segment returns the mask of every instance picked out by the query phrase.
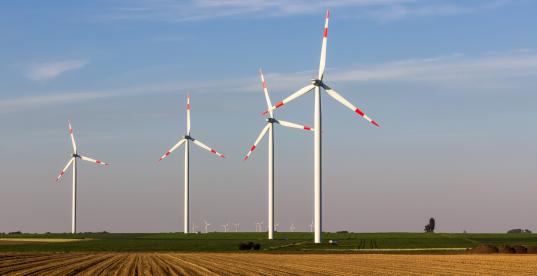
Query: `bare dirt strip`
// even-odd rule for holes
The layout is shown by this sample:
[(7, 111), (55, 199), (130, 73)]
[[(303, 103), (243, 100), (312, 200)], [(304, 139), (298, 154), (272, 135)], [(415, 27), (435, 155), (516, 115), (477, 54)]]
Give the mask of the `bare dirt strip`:
[(388, 275), (537, 275), (537, 255), (467, 255), (463, 254), (445, 255), (362, 254), (260, 254), (238, 253), (0, 253), (0, 275), (195, 275)]

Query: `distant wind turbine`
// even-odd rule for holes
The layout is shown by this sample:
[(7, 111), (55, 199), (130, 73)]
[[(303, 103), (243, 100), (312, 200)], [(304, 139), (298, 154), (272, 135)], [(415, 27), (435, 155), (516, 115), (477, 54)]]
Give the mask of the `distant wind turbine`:
[(265, 221), (260, 221), (262, 222), (255, 222), (256, 226), (256, 232), (262, 232), (263, 230), (262, 226), (264, 222)]
[(77, 159), (79, 159), (97, 164), (104, 165), (109, 165), (107, 163), (84, 156), (78, 154), (77, 148), (72, 127), (70, 122), (68, 121), (69, 132), (70, 134), (73, 150), (72, 156), (65, 167), (60, 173), (56, 180), (57, 182), (63, 176), (69, 167), (69, 166), (73, 165), (72, 170), (73, 177), (72, 184), (72, 226), (71, 233), (76, 234), (76, 210), (77, 206), (76, 202), (77, 198)]
[(212, 153), (224, 158), (224, 155), (209, 147), (204, 144), (191, 136), (190, 109), (191, 109), (190, 102), (190, 96), (187, 96), (187, 103), (186, 107), (187, 111), (187, 124), (186, 133), (183, 138), (161, 157), (159, 161), (163, 160), (171, 154), (171, 153), (185, 143), (184, 168), (184, 233), (189, 233), (189, 143), (192, 142), (196, 145)]
[(225, 224), (220, 226), (224, 228), (224, 232), (227, 232), (228, 226), (229, 228), (229, 223)]
[(290, 231), (293, 232), (295, 232), (296, 227), (295, 226), (293, 222), (290, 227)]
[(204, 221), (205, 233), (208, 233), (208, 226), (212, 225), (205, 220)]
[(238, 232), (239, 231), (240, 223), (233, 223), (233, 224), (235, 227), (235, 232)]
[(314, 126), (315, 130), (314, 141), (314, 218), (315, 228), (314, 243), (321, 243), (322, 225), (322, 216), (321, 212), (322, 204), (322, 165), (321, 136), (322, 132), (321, 121), (321, 87), (331, 97), (337, 101), (379, 128), (379, 124), (366, 115), (362, 110), (352, 104), (332, 88), (325, 84), (323, 80), (326, 62), (326, 51), (328, 31), (328, 25), (330, 13), (327, 9), (323, 36), (319, 69), (318, 78), (311, 80), (311, 84), (304, 87), (295, 92), (288, 97), (268, 109), (265, 113), (270, 112), (300, 97), (315, 89), (314, 114)]
[[(273, 239), (274, 233), (274, 123), (287, 127), (313, 131), (310, 127), (289, 122), (275, 119), (272, 110), (269, 110), (266, 124), (257, 138), (255, 142), (243, 160), (247, 160), (252, 153), (256, 148), (258, 144), (268, 131), (268, 226), (268, 239)], [(260, 68), (260, 72), (259, 72), (267, 106), (270, 109), (272, 105), (267, 86), (262, 70)]]

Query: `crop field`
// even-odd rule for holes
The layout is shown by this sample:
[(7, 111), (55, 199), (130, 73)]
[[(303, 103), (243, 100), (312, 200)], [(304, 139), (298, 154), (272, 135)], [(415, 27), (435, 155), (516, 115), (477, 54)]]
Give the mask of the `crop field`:
[(88, 275), (248, 275), (256, 274), (261, 275), (384, 275), (388, 274), (451, 275), (493, 275), (497, 274), (526, 275), (534, 275), (537, 270), (537, 255), (420, 255), (366, 254), (262, 254), (240, 253), (12, 253), (0, 253), (0, 274), (26, 275), (30, 274), (53, 275), (71, 275), (75, 274)]
[(266, 233), (220, 233), (214, 232), (206, 234), (160, 233), (124, 234), (41, 234), (0, 235), (0, 252), (238, 252), (238, 243), (250, 241), (261, 245), (260, 252), (303, 252), (318, 251), (323, 252), (358, 251), (392, 249), (427, 249), (456, 248), (463, 249), (473, 247), (479, 244), (514, 245), (537, 245), (537, 234), (469, 234), (435, 233), (324, 233), (324, 241), (332, 240), (337, 241), (337, 245), (326, 243), (317, 246), (312, 243), (313, 233), (276, 233), (275, 240), (266, 240)]
[[(456, 275), (496, 274), (535, 275), (537, 270), (537, 254), (465, 254), (465, 249), (481, 244), (501, 244), (533, 246), (537, 245), (537, 234), (464, 234), (428, 233), (324, 233), (325, 241), (332, 240), (338, 244), (324, 243), (320, 245), (312, 244), (312, 233), (277, 233), (275, 240), (266, 241), (266, 233), (213, 233), (205, 234), (160, 233), (132, 234), (20, 234), (0, 235), (0, 275), (8, 274), (21, 275), (33, 274), (50, 275), (70, 275), (74, 274), (89, 275), (217, 275), (249, 275), (253, 274), (278, 275), (298, 275), (415, 274)], [(259, 250), (240, 251), (238, 245), (246, 242), (251, 242), (262, 245)], [(371, 254), (371, 250), (382, 251), (382, 254)]]

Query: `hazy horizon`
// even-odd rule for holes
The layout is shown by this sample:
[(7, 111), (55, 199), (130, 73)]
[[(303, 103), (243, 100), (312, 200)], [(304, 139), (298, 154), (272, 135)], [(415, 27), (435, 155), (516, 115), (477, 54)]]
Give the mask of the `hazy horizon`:
[[(57, 173), (64, 167), (72, 152), (66, 121), (71, 120), (80, 153), (112, 164), (107, 168), (80, 161), (78, 168), (78, 232), (182, 232), (183, 210), (183, 147), (161, 162), (157, 159), (185, 134), (186, 94), (191, 93), (193, 136), (227, 156), (224, 160), (191, 144), (190, 151), (190, 220), (201, 226), (204, 219), (212, 223), (212, 230), (222, 231), (221, 224), (240, 222), (241, 231), (255, 231), (254, 221), (267, 221), (267, 139), (263, 140), (247, 162), (242, 159), (265, 124), (262, 112), (266, 107), (257, 71), (263, 67), (273, 104), (308, 83), (318, 68), (325, 8), (331, 9), (325, 82), (381, 124), (379, 129), (323, 94), (323, 226), (325, 231), (378, 232), (421, 232), (431, 216), (437, 219), (437, 232), (503, 232), (515, 228), (537, 229), (535, 195), (537, 191), (537, 125), (531, 120), (537, 117), (537, 39), (534, 34), (536, 2), (521, 0), (479, 1), (332, 1), (329, 6), (323, 1), (284, 0), (274, 2), (252, 1), (162, 1), (123, 0), (85, 3), (28, 1), (0, 3), (0, 58), (4, 61), (0, 69), (0, 189), (0, 232), (69, 232), (71, 223), (71, 170), (56, 184)], [(304, 233), (313, 219), (313, 133), (275, 126), (275, 222), (280, 224), (279, 231), (288, 231), (291, 223)], [(313, 126), (313, 95), (307, 95), (275, 111), (275, 118)]]

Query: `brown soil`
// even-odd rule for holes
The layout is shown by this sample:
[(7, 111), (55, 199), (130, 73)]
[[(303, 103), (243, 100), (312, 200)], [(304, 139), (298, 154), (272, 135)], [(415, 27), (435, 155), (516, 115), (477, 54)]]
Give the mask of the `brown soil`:
[(491, 255), (463, 254), (443, 255), (361, 254), (278, 254), (224, 253), (12, 253), (1, 253), (0, 258), (0, 275), (106, 275), (367, 275), (384, 275), (388, 274), (411, 275), (495, 275), (499, 274), (526, 275), (534, 275), (537, 270), (537, 255)]
[(486, 254), (497, 253), (499, 252), (497, 247), (493, 245), (481, 244), (469, 250), (468, 249), (468, 253), (482, 254)]
[(506, 254), (513, 254), (515, 253), (515, 249), (512, 247), (508, 245), (502, 245), (498, 246), (498, 249), (499, 253)]
[(537, 254), (537, 246), (526, 246), (527, 250), (527, 253), (530, 254)]

